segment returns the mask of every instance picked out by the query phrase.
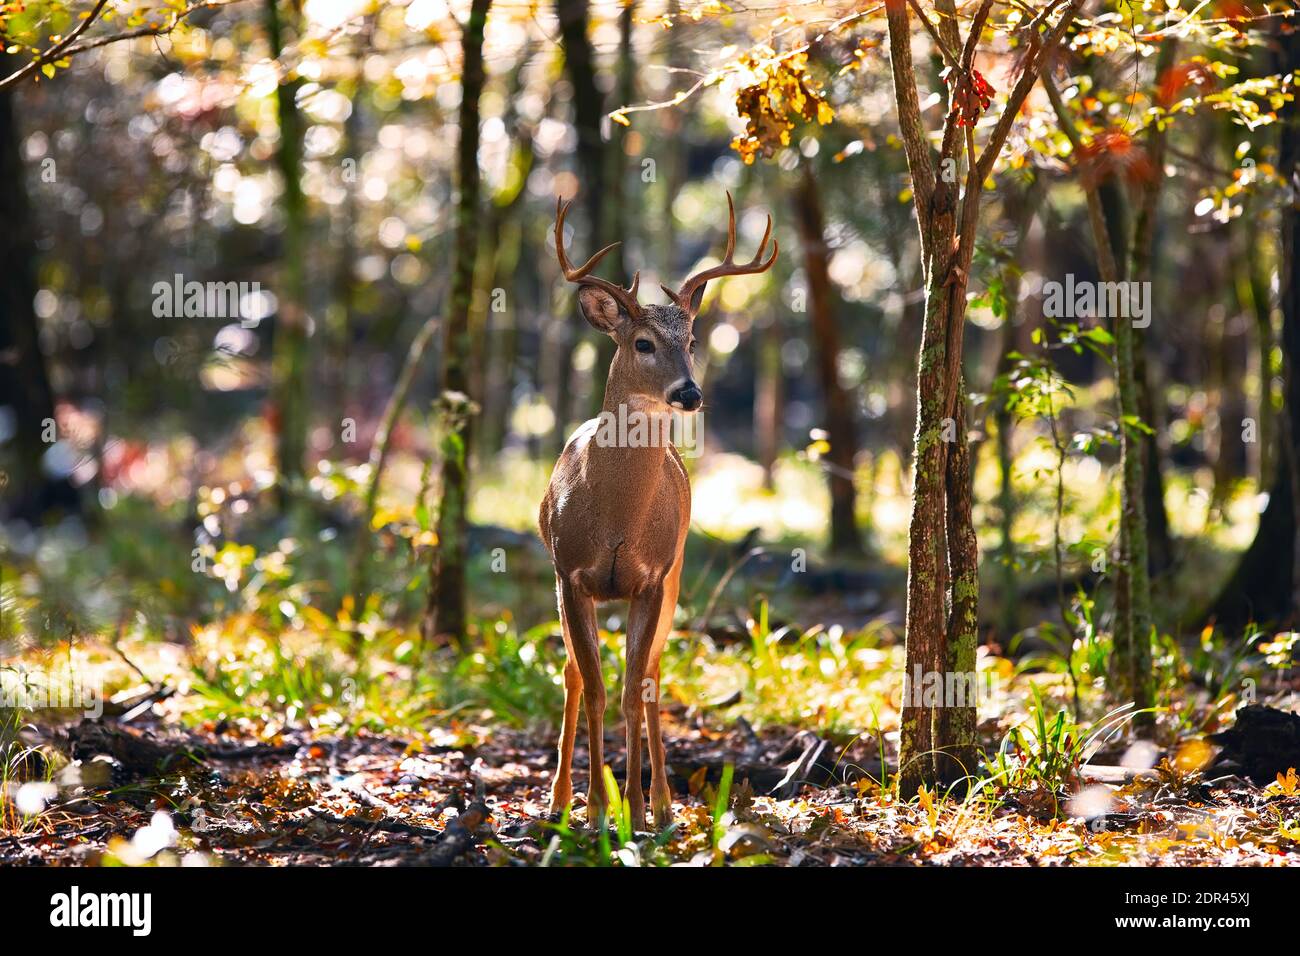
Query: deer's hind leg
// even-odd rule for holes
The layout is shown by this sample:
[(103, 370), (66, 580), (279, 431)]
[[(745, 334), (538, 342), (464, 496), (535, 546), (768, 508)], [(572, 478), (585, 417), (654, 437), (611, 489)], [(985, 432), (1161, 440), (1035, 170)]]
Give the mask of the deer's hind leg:
[[(570, 664), (576, 662), (579, 688), (586, 713), (589, 741), (589, 776), (587, 796), (587, 823), (594, 826), (604, 814), (607, 803), (602, 776), (603, 766), (603, 721), (606, 698), (600, 663), (599, 639), (594, 598), (582, 593), (567, 581), (560, 579), (559, 586), (561, 607)], [(569, 687), (569, 671), (566, 664), (566, 731), (576, 732), (577, 693), (570, 700)], [(572, 724), (567, 719), (571, 711), (573, 715)]]
[(655, 826), (661, 829), (672, 823), (672, 798), (666, 775), (666, 756), (660, 724), (661, 673), (660, 661), (667, 637), (671, 629), (679, 591), (683, 558), (680, 554), (664, 583), (664, 596), (654, 636), (647, 672), (653, 683), (645, 708), (647, 731), (651, 763), (651, 808)]
[(576, 734), (578, 712), (584, 685), (574, 649), (567, 616), (562, 595), (562, 586), (557, 580), (557, 596), (566, 652), (566, 661), (564, 669), (564, 708), (561, 733), (558, 749), (558, 764), (551, 791), (549, 810), (551, 814), (561, 813), (572, 801), (572, 758)]

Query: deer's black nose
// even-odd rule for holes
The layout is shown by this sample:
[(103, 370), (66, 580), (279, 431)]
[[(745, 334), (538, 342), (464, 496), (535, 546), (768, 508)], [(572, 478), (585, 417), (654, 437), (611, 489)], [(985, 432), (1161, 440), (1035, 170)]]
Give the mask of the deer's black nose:
[(694, 411), (701, 406), (703, 397), (700, 389), (694, 381), (687, 381), (686, 383), (675, 389), (669, 394), (669, 404), (687, 411)]

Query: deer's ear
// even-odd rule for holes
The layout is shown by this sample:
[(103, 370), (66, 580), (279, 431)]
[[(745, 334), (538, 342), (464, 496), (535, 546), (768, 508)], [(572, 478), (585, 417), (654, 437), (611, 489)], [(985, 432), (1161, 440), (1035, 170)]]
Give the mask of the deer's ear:
[(697, 314), (700, 308), (707, 283), (701, 283), (692, 294), (689, 304), (689, 315), (693, 317)]
[(624, 320), (618, 302), (608, 293), (595, 287), (582, 287), (578, 293), (580, 309), (588, 322), (599, 331), (613, 335)]

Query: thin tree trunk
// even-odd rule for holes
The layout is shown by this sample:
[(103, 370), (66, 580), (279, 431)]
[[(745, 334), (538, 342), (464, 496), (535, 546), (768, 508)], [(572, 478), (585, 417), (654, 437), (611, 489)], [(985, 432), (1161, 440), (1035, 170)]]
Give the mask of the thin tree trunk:
[(826, 427), (830, 445), (827, 473), (831, 500), (830, 527), (830, 549), (835, 553), (857, 557), (864, 552), (855, 513), (856, 496), (854, 474), (858, 444), (851, 397), (840, 381), (838, 368), (841, 345), (835, 310), (835, 294), (829, 275), (829, 252), (825, 239), (825, 224), (819, 191), (810, 161), (805, 160), (795, 200), (795, 210), (799, 225), (808, 285), (811, 329), (819, 379), (823, 387)]
[[(36, 523), (52, 512), (79, 513), (79, 496), (66, 478), (47, 477), (41, 465), (49, 446), (44, 440), (54, 419), (54, 396), (39, 342), (39, 325), (34, 309), (37, 251), (20, 148), (21, 137), (14, 104), (18, 86), (0, 89), (0, 224), (0, 363), (0, 412), (12, 413), (13, 438), (0, 445), (0, 517)], [(17, 58), (0, 53), (0, 74), (9, 75)]]
[[(1013, 417), (1004, 400), (997, 400), (991, 411), (995, 433), (996, 456), (999, 470), (999, 579), (1000, 604), (997, 621), (998, 633), (1006, 640), (1017, 631), (1019, 615), (1018, 575), (1016, 565), (1016, 552), (1013, 532), (1016, 514), (1014, 480)], [(1036, 177), (1026, 190), (1007, 192), (1003, 210), (1014, 225), (1016, 238), (1010, 259), (1000, 271), (1006, 312), (1000, 333), (994, 379), (1007, 373), (1013, 364), (1010, 356), (1018, 347), (1022, 265), (1028, 235), (1038, 211), (1044, 192), (1041, 179)], [(978, 462), (978, 449), (972, 448), (971, 459)]]
[(1247, 444), (1248, 472), (1255, 478), (1257, 490), (1271, 487), (1275, 426), (1272, 401), (1271, 366), (1274, 341), (1272, 330), (1270, 298), (1267, 279), (1263, 274), (1249, 198), (1245, 202), (1246, 210), (1234, 229), (1232, 262), (1234, 291), (1238, 308), (1252, 321), (1255, 329), (1255, 340), (1251, 372), (1259, 383), (1259, 392), (1254, 398), (1253, 416), (1255, 423), (1254, 441)]
[(332, 353), (329, 373), (332, 380), (331, 393), (328, 400), (334, 411), (332, 424), (336, 427), (347, 414), (353, 383), (349, 375), (357, 292), (355, 232), (358, 220), (357, 194), (359, 189), (361, 151), (358, 140), (361, 117), (361, 106), (365, 84), (364, 70), (359, 69), (355, 72), (351, 94), (351, 110), (343, 125), (343, 141), (342, 152), (345, 172), (342, 184), (344, 195), (338, 232), (338, 253), (334, 266), (334, 285), (329, 317), (328, 332)]
[[(999, 472), (998, 508), (999, 512), (1000, 607), (998, 615), (998, 630), (1004, 641), (1008, 639), (1017, 631), (1019, 616), (1018, 574), (1014, 536), (1016, 505), (1013, 471), (1014, 463), (1013, 418), (1004, 401), (997, 401), (992, 412), (996, 434), (996, 454)], [(1016, 316), (1018, 312), (1020, 279), (1018, 275), (1012, 275), (1012, 268), (1004, 271), (1004, 287), (1007, 291), (1008, 311), (1002, 331), (997, 375), (1002, 375), (1010, 367), (1011, 361), (1008, 357), (1016, 348)]]
[(763, 470), (763, 488), (769, 491), (774, 490), (774, 468), (779, 453), (781, 420), (779, 412), (782, 396), (783, 377), (782, 360), (782, 326), (778, 312), (774, 310), (766, 320), (758, 323), (756, 330), (756, 379), (753, 426), (756, 457)]
[[(307, 370), (308, 366), (308, 321), (306, 311), (306, 204), (301, 182), (303, 122), (295, 99), (301, 82), (280, 63), (281, 75), (276, 94), (279, 137), (274, 159), (283, 183), (282, 205), (285, 218), (280, 254), (282, 292), (279, 301), (272, 365), (272, 408), (275, 421), (281, 504), (285, 503), (298, 492), (305, 473), (308, 420)], [(267, 0), (265, 11), (266, 26), (272, 59), (279, 61), (284, 51), (284, 30), (278, 0)], [(293, 6), (295, 21), (299, 10)]]
[(482, 397), (480, 425), (475, 434), (475, 458), (498, 451), (503, 431), (497, 427), (500, 417), (498, 406), (508, 403), (508, 386), (505, 381), (513, 364), (504, 366), (498, 352), (504, 339), (501, 323), (516, 324), (519, 310), (518, 293), (512, 278), (520, 251), (519, 229), (512, 228), (527, 195), (525, 185), (536, 158), (531, 132), (520, 120), (516, 107), (524, 88), (524, 72), (532, 51), (531, 44), (523, 52), (512, 76), (504, 125), (512, 140), (510, 162), (515, 172), (507, 178), (503, 188), (490, 198), (480, 240), (476, 301), (482, 303), (483, 319), (481, 330), (472, 337), (475, 343), (471, 394)]
[[(1155, 699), (1151, 663), (1151, 620), (1142, 436), (1137, 424), (1141, 422), (1134, 356), (1134, 330), (1130, 316), (1114, 316), (1111, 331), (1115, 341), (1114, 356), (1119, 401), (1120, 461), (1122, 478), (1116, 606), (1111, 669), (1111, 690), (1119, 699), (1132, 701), (1138, 710), (1149, 708)], [(1116, 283), (1123, 277), (1111, 238), (1113, 218), (1108, 220), (1099, 187), (1085, 190), (1089, 222), (1096, 252), (1098, 270), (1103, 282)], [(1062, 128), (1078, 154), (1082, 142), (1052, 77), (1044, 77), (1044, 84)], [(1142, 727), (1152, 722), (1151, 714), (1143, 714), (1134, 722)]]
[(469, 491), (469, 453), (472, 437), (473, 408), (468, 393), (472, 347), (470, 339), (472, 298), (478, 252), (479, 202), (481, 186), (478, 158), (480, 135), (479, 103), (486, 79), (483, 57), (483, 45), (490, 0), (472, 0), (468, 22), (463, 26), (462, 96), (459, 111), (460, 140), (457, 151), (457, 190), (454, 264), (444, 336), (441, 404), (443, 409), (441, 494), (437, 528), (438, 539), (430, 567), (430, 581), (424, 627), (426, 642), (446, 636), (463, 649), (467, 640), (466, 573)]
[[(577, 137), (577, 159), (580, 181), (577, 203), (584, 212), (589, 232), (589, 241), (594, 249), (605, 245), (607, 223), (604, 208), (609, 199), (607, 193), (607, 150), (601, 134), (605, 113), (602, 93), (597, 85), (595, 55), (588, 35), (589, 21), (588, 0), (555, 0), (566, 73), (573, 88), (573, 119)], [(563, 327), (565, 336), (564, 347), (558, 350), (557, 430), (554, 442), (557, 452), (567, 438), (567, 428), (574, 418), (573, 347), (582, 338), (571, 331), (579, 326), (566, 322)], [(603, 388), (595, 388), (595, 380), (606, 373), (611, 357), (611, 339), (602, 335), (596, 345), (598, 356), (593, 366), (593, 401), (598, 405), (603, 399)], [(566, 301), (573, 301), (566, 292)]]
[[(503, 448), (509, 425), (509, 418), (513, 405), (519, 356), (520, 325), (526, 321), (521, 283), (513, 282), (514, 300), (494, 330), (490, 359), (485, 370), (486, 387), (483, 396), (482, 431), (479, 444), (481, 454), (494, 454)], [(516, 207), (516, 214), (503, 225), (500, 244), (496, 251), (496, 273), (500, 282), (503, 276), (514, 276), (521, 258), (524, 239), (524, 229), (519, 212), (522, 207)]]
[[(1142, 421), (1151, 427), (1153, 433), (1141, 435), (1143, 463), (1143, 489), (1149, 572), (1153, 576), (1162, 575), (1172, 567), (1174, 555), (1164, 498), (1163, 467), (1164, 455), (1159, 436), (1157, 403), (1146, 356), (1146, 336), (1134, 336), (1134, 375), (1136, 384), (1138, 413)], [(1142, 188), (1132, 242), (1129, 275), (1133, 281), (1151, 283), (1154, 279), (1154, 239), (1159, 202), (1165, 182), (1164, 166), (1167, 131), (1160, 123), (1151, 123), (1147, 133), (1147, 153), (1153, 171), (1151, 178)], [(1175, 63), (1178, 50), (1178, 39), (1171, 39), (1162, 44), (1155, 68), (1156, 78), (1162, 77)], [(1152, 295), (1149, 300), (1153, 305), (1158, 299)]]
[[(684, 110), (670, 109), (661, 111), (661, 134), (663, 142), (675, 144), (675, 148), (669, 149), (658, 163), (658, 175), (662, 175), (661, 200), (660, 267), (669, 284), (674, 281), (677, 264), (677, 232), (673, 209), (674, 202), (685, 180), (685, 159), (687, 152), (684, 129), (690, 114)], [(674, 89), (680, 84), (680, 72), (689, 69), (690, 62), (681, 37), (682, 29), (677, 22), (682, 13), (680, 0), (668, 0), (667, 14), (674, 26), (664, 36), (665, 57)]]
[[(632, 238), (634, 224), (640, 220), (637, 212), (639, 192), (627, 190), (628, 159), (626, 153), (627, 128), (618, 123), (613, 128), (608, 153), (610, 184), (609, 240), (622, 243), (612, 254), (620, 281), (626, 282), (633, 272), (628, 265), (627, 250)], [(619, 20), (620, 30), (616, 94), (619, 106), (632, 104), (636, 94), (635, 71), (636, 66), (632, 46), (634, 23), (635, 0), (624, 0)], [(608, 373), (614, 354), (614, 342), (609, 336), (599, 335), (597, 339), (597, 355), (593, 366), (590, 400), (592, 415), (598, 414), (603, 402)], [(606, 236), (594, 237), (596, 249), (606, 244)]]
[[(1281, 344), (1284, 362), (1284, 402), (1274, 455), (1274, 478), (1266, 509), (1261, 515), (1256, 535), (1209, 612), (1225, 630), (1236, 631), (1250, 621), (1283, 625), (1294, 622), (1297, 607), (1296, 582), (1300, 566), (1296, 553), (1300, 540), (1297, 530), (1296, 502), (1300, 499), (1296, 487), (1300, 474), (1295, 457), (1300, 444), (1300, 257), (1300, 200), (1293, 190), (1290, 202), (1284, 204), (1281, 211), (1279, 302), (1282, 314)], [(1284, 107), (1279, 139), (1278, 174), (1285, 183), (1300, 182), (1300, 104), (1292, 102)], [(1278, 72), (1290, 72), (1300, 67), (1300, 31), (1278, 32)]]
[(369, 552), (372, 545), (372, 524), (382, 483), (382, 479), (389, 457), (391, 439), (396, 424), (407, 403), (412, 385), (423, 362), (423, 357), (438, 327), (438, 317), (428, 318), (413, 340), (371, 446), (369, 457), (369, 473), (351, 571), (352, 591), (357, 615), (363, 613), (369, 594)]

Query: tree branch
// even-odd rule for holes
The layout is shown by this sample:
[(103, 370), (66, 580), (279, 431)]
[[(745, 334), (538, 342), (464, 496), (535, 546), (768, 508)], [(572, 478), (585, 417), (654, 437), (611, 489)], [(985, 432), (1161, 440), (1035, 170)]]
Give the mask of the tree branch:
[(940, 51), (946, 65), (952, 68), (957, 68), (958, 60), (936, 28), (914, 0), (906, 0), (933, 40)]
[[(964, 45), (960, 62), (955, 67), (956, 74), (949, 97), (950, 108), (945, 120), (944, 132), (941, 153), (943, 159), (955, 158), (958, 152), (959, 112), (955, 107), (952, 94), (956, 92), (959, 84), (969, 80), (979, 39), (992, 6), (993, 0), (983, 0), (974, 17), (969, 34)], [(973, 169), (976, 161), (973, 151), (967, 159)]]
[(915, 71), (911, 54), (911, 34), (908, 10), (905, 0), (886, 0), (886, 11), (889, 37), (890, 57), (896, 105), (901, 134), (908, 163), (919, 218), (923, 223), (928, 219), (934, 188), (934, 174), (927, 134), (921, 118)]
[[(1090, 225), (1096, 249), (1098, 270), (1105, 282), (1118, 282), (1119, 274), (1118, 263), (1106, 224), (1100, 197), (1100, 191), (1094, 188), (1085, 189)], [(1071, 144), (1076, 163), (1082, 147), (1082, 138), (1052, 76), (1048, 73), (1041, 79), (1062, 130)]]
[(65, 37), (18, 70), (0, 80), (0, 90), (20, 81), (44, 65), (91, 50), (126, 40), (169, 35), (190, 15), (200, 10), (227, 5), (228, 0), (207, 0), (173, 13), (170, 21), (163, 25), (152, 27), (142, 27), (81, 42), (76, 42), (100, 15), (109, 0), (99, 0), (87, 16)]
[[(1068, 4), (1057, 24), (1043, 42), (1035, 32), (1032, 42), (1036, 47), (1030, 52), (1019, 80), (1014, 87), (1004, 110), (991, 133), (979, 158), (977, 168), (980, 183), (988, 178), (1024, 102), (1037, 79), (1046, 60), (1059, 45), (1076, 16), (1082, 0), (1068, 0)], [(1047, 10), (1054, 8), (1056, 4), (1052, 4)]]
[(100, 15), (109, 0), (97, 0), (96, 4), (84, 20), (79, 23), (63, 38), (38, 56), (31, 62), (0, 81), (0, 90), (28, 75), (46, 63), (58, 60), (62, 55), (85, 31)]

